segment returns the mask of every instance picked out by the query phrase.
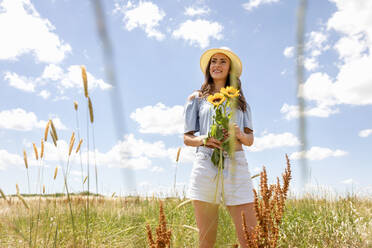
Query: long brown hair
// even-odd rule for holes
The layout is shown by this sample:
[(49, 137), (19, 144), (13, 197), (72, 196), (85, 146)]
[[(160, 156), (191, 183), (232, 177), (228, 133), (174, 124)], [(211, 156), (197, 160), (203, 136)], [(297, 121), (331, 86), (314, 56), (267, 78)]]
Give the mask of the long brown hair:
[[(203, 98), (206, 98), (213, 93), (215, 89), (215, 85), (213, 79), (210, 74), (209, 68), (211, 63), (211, 59), (210, 59), (206, 68), (205, 75), (205, 80), (201, 87), (200, 91)], [(229, 75), (226, 80), (225, 87), (230, 86), (232, 86), (231, 83), (234, 79), (236, 83), (236, 88), (240, 91), (240, 95), (237, 102), (237, 105), (242, 112), (246, 111), (247, 105), (241, 86), (241, 82), (239, 78), (229, 72)], [(230, 62), (230, 70), (231, 68), (231, 61), (229, 58)]]

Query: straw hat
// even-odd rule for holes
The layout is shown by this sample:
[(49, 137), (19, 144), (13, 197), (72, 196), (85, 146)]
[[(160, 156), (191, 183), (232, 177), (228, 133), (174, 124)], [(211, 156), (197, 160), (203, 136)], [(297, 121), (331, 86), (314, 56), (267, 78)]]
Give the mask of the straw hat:
[(231, 68), (230, 73), (236, 74), (235, 75), (239, 78), (242, 72), (242, 65), (241, 61), (237, 55), (227, 48), (223, 47), (220, 48), (213, 48), (208, 50), (203, 53), (200, 59), (200, 67), (203, 73), (204, 74), (205, 74), (208, 63), (213, 55), (217, 53), (222, 53), (229, 57), (231, 61)]

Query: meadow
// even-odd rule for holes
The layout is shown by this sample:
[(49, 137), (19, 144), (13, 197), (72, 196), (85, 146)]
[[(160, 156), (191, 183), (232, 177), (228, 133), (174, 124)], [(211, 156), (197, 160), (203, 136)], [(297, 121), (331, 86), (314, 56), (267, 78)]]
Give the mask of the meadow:
[[(75, 247), (126, 247), (131, 248), (148, 247), (146, 231), (146, 222), (151, 226), (153, 233), (159, 221), (159, 201), (163, 202), (167, 224), (167, 228), (171, 230), (171, 247), (197, 247), (198, 241), (198, 235), (192, 205), (183, 198), (129, 197), (112, 197), (90, 196), (89, 232), (86, 232), (86, 196), (76, 195), (71, 197), (75, 229), (73, 231), (67, 197), (60, 196), (25, 197), (29, 210), (19, 198), (11, 197), (0, 200), (0, 247)], [(279, 229), (278, 247), (372, 247), (372, 201), (351, 196), (332, 201), (309, 196), (298, 199), (287, 199), (282, 222)], [(233, 247), (237, 242), (232, 221), (225, 208), (220, 206), (219, 223), (216, 247)], [(38, 211), (40, 201), (40, 212)]]

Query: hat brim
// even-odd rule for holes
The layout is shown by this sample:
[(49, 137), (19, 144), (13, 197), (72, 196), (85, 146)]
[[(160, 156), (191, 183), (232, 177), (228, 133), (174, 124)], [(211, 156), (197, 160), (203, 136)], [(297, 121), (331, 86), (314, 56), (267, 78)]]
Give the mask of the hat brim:
[(230, 73), (236, 74), (235, 75), (239, 78), (242, 72), (242, 64), (240, 59), (236, 54), (229, 50), (220, 48), (214, 48), (206, 51), (201, 55), (200, 62), (200, 67), (204, 75), (206, 72), (206, 67), (207, 67), (211, 57), (216, 53), (220, 53), (224, 54), (230, 58), (231, 64), (231, 68)]

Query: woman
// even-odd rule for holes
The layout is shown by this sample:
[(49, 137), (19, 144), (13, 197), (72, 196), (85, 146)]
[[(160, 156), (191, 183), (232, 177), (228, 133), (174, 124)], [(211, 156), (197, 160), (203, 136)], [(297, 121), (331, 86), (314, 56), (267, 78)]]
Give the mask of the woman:
[[(193, 165), (188, 194), (193, 203), (196, 220), (199, 231), (199, 248), (213, 247), (216, 240), (219, 204), (223, 194), (225, 204), (233, 220), (241, 247), (246, 247), (242, 225), (241, 211), (245, 213), (247, 226), (252, 229), (256, 224), (256, 220), (254, 212), (254, 199), (252, 182), (242, 145), (251, 146), (254, 140), (250, 109), (244, 98), (239, 78), (242, 70), (241, 61), (237, 55), (226, 49), (209, 49), (201, 56), (200, 65), (205, 77), (205, 81), (199, 90), (190, 95), (185, 106), (185, 118), (184, 141), (185, 145), (196, 147), (196, 158)], [(211, 104), (206, 99), (209, 95), (219, 92), (221, 88), (229, 86), (233, 79), (237, 82), (236, 87), (241, 91), (237, 102), (236, 119), (234, 126), (236, 140), (235, 153), (236, 166), (232, 166), (231, 161), (225, 152), (225, 158), (223, 174), (223, 184), (215, 184), (218, 170), (211, 161), (211, 155), (214, 148), (221, 148), (221, 141), (213, 138), (207, 138), (214, 111)], [(195, 132), (199, 132), (200, 136), (195, 136)], [(217, 186), (217, 199), (215, 196)]]

